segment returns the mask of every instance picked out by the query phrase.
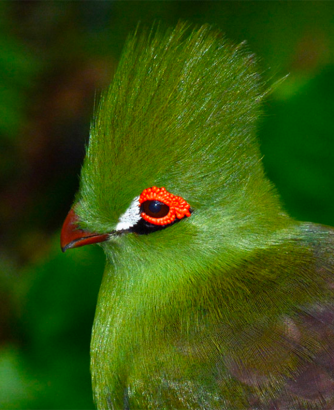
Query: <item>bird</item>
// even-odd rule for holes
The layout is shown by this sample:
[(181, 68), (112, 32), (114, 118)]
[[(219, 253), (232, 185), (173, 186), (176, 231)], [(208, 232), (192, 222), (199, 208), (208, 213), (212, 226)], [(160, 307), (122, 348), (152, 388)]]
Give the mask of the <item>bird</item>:
[(128, 37), (110, 87), (101, 96), (91, 125), (89, 142), (81, 171), (79, 189), (61, 230), (61, 250), (99, 243), (105, 253), (106, 263), (98, 298), (91, 340), (91, 372), (94, 401), (99, 410), (166, 409), (275, 410), (334, 409), (334, 277), (334, 231), (331, 227), (295, 220), (285, 211), (275, 187), (265, 174), (257, 134), (264, 100), (270, 92), (258, 69), (256, 57), (249, 52), (247, 44), (234, 45), (216, 28), (179, 22), (173, 27), (163, 30), (159, 25), (138, 29)]

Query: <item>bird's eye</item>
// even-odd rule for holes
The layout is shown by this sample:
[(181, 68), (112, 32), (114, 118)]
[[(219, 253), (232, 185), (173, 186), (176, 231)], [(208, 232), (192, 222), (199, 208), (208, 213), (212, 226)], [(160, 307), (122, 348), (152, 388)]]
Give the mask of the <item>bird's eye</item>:
[(191, 216), (190, 205), (181, 197), (171, 194), (164, 188), (159, 188), (154, 186), (154, 187), (146, 189), (142, 192), (139, 198), (139, 204), (141, 212), (141, 217), (147, 222), (156, 226), (166, 226), (172, 223), (176, 220)]
[(145, 213), (147, 215), (153, 218), (161, 218), (165, 216), (169, 213), (169, 206), (165, 204), (162, 202), (155, 200), (150, 200), (143, 202), (141, 206), (141, 211)]
[(115, 230), (120, 233), (129, 232), (133, 232), (139, 234), (148, 234), (165, 228), (186, 217), (190, 217), (192, 212), (189, 205), (182, 197), (171, 194), (164, 188), (151, 187), (143, 191), (139, 197), (135, 197), (126, 212), (120, 216), (119, 221)]

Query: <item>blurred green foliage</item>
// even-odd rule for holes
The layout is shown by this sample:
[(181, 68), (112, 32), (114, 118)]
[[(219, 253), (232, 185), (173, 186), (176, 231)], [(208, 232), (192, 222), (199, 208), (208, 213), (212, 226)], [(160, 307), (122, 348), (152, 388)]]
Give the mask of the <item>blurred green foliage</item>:
[(6, 271), (7, 279), (2, 288), (9, 292), (13, 306), (12, 319), (16, 321), (15, 341), (2, 346), (0, 353), (0, 398), (1, 408), (72, 409), (92, 407), (89, 368), (89, 350), (90, 328), (87, 324), (93, 321), (95, 304), (104, 264), (104, 258), (97, 247), (91, 247), (87, 250), (63, 254), (59, 251), (59, 240), (55, 236), (48, 253), (40, 263), (21, 269), (19, 280), (15, 272), (11, 272), (11, 278)]
[(165, 26), (174, 25), (180, 18), (197, 24), (208, 23), (216, 25), (235, 43), (247, 40), (249, 49), (256, 53), (263, 76), (268, 85), (289, 74), (267, 100), (259, 127), (264, 162), (268, 175), (276, 184), (286, 208), (296, 218), (334, 225), (332, 206), (334, 198), (334, 123), (332, 114), (334, 105), (334, 27), (332, 2), (277, 2), (204, 1), (188, 2), (170, 1), (148, 2), (98, 1), (72, 2), (19, 1), (0, 3), (0, 186), (1, 190), (0, 213), (0, 409), (92, 409), (89, 367), (89, 341), (97, 295), (105, 258), (97, 246), (61, 254), (59, 247), (59, 230), (73, 199), (78, 183), (78, 176), (89, 132), (89, 123), (99, 91), (109, 84), (127, 34), (141, 21), (141, 25), (151, 25), (153, 21), (160, 21)]
[(36, 77), (39, 66), (38, 62), (30, 52), (25, 48), (23, 43), (19, 39), (14, 36), (10, 35), (10, 22), (5, 18), (7, 9), (6, 3), (0, 3), (0, 74), (0, 108), (1, 112), (0, 121), (0, 132), (3, 138), (15, 137), (19, 131), (20, 123), (18, 119), (24, 120), (26, 112), (24, 106), (28, 103), (26, 91), (32, 84)]
[(294, 91), (293, 87), (298, 83), (298, 79), (291, 78), (281, 85), (280, 89), (269, 103), (266, 112), (266, 118), (261, 129), (262, 150), (265, 154), (264, 160), (265, 168), (270, 179), (274, 181), (284, 201), (285, 206), (296, 219), (307, 220), (324, 224), (333, 225), (334, 221), (333, 205), (334, 167), (334, 119), (333, 115), (334, 101), (334, 66), (330, 65), (321, 69), (316, 75), (302, 81), (298, 88)]

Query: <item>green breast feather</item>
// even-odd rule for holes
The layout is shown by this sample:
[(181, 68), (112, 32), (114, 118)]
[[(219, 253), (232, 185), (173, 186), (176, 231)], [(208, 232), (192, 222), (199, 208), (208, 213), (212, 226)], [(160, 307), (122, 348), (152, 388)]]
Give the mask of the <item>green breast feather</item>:
[(185, 24), (181, 23), (164, 33), (156, 29), (129, 37), (110, 88), (102, 96), (91, 127), (90, 140), (82, 170), (80, 188), (74, 205), (63, 225), (61, 240), (63, 250), (93, 243), (100, 243), (106, 255), (106, 266), (98, 300), (91, 344), (91, 370), (95, 402), (99, 410), (114, 409), (173, 409), (208, 410), (277, 409), (281, 410), (332, 409), (334, 405), (334, 347), (333, 270), (334, 230), (322, 226), (294, 221), (282, 210), (276, 190), (264, 174), (256, 133), (257, 122), (266, 91), (256, 71), (254, 58), (243, 45), (233, 46), (217, 31), (207, 26), (192, 30)]

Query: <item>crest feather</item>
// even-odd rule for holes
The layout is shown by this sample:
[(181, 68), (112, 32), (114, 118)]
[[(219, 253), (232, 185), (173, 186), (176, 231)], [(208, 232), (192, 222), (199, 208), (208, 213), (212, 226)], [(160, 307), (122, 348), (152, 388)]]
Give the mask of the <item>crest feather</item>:
[[(81, 197), (81, 216), (85, 221), (85, 209), (91, 213), (95, 209), (95, 219), (103, 218), (103, 209), (108, 210), (108, 218), (112, 217), (114, 223), (127, 208), (133, 199), (144, 189), (151, 186), (165, 186), (176, 195), (181, 195), (197, 207), (213, 199), (220, 202), (224, 199), (224, 187), (240, 187), (242, 180), (245, 187), (253, 182), (263, 181), (263, 192), (270, 190), (270, 184), (264, 179), (258, 146), (255, 136), (255, 124), (260, 112), (262, 93), (258, 75), (255, 69), (254, 57), (246, 51), (244, 44), (233, 46), (216, 30), (207, 25), (191, 30), (186, 22), (180, 24), (164, 33), (158, 28), (150, 32), (136, 33), (127, 40), (119, 65), (110, 88), (101, 97), (98, 110), (92, 126), (89, 146), (82, 172)], [(115, 195), (117, 202), (112, 200), (109, 195)], [(89, 199), (89, 207), (84, 206)]]

